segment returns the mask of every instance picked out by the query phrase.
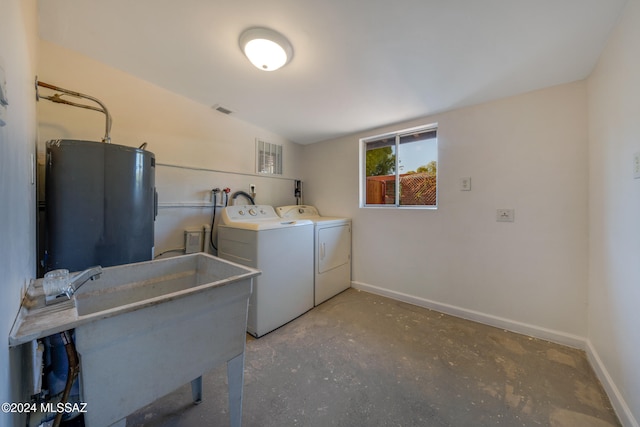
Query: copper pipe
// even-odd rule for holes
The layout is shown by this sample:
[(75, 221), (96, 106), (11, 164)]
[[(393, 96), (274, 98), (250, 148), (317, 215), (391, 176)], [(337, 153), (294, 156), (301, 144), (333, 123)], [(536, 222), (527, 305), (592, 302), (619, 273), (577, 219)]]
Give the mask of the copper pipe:
[[(38, 81), (36, 76), (36, 99), (39, 100), (41, 98), (54, 102), (68, 105), (92, 110), (104, 113), (106, 117), (105, 135), (101, 142), (110, 143), (111, 141), (110, 133), (112, 124), (112, 119), (105, 105), (101, 101), (94, 97), (66, 89), (43, 82)], [(61, 98), (65, 95), (87, 99), (97, 103), (101, 108), (83, 104), (75, 103)], [(51, 96), (41, 96), (38, 91), (38, 86), (53, 90), (61, 93), (57, 93)]]

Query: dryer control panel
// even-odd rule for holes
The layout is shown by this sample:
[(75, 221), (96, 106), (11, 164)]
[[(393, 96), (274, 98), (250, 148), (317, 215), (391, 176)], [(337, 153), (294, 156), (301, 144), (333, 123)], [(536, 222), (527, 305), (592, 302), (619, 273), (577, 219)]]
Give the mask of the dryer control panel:
[(277, 207), (276, 210), (280, 217), (285, 218), (314, 218), (320, 216), (318, 210), (314, 206), (304, 205), (291, 205), (287, 206)]

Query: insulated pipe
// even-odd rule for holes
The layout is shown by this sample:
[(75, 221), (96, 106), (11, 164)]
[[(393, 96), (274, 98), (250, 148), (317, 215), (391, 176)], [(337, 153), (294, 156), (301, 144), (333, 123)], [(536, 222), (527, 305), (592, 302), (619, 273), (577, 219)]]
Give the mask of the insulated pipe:
[[(203, 252), (207, 253), (211, 253), (210, 249), (209, 248), (209, 242), (211, 242), (212, 241), (211, 236), (212, 236), (212, 232), (211, 228), (209, 224), (205, 224), (203, 225), (204, 235), (204, 242), (206, 242), (203, 249)], [(216, 208), (214, 204), (214, 206), (214, 211)]]
[[(110, 133), (112, 124), (112, 119), (105, 105), (101, 101), (94, 97), (65, 89), (60, 87), (39, 81), (36, 79), (36, 100), (42, 98), (54, 102), (92, 110), (104, 113), (106, 117), (105, 135), (101, 142), (110, 143), (111, 141)], [(90, 100), (98, 104), (102, 108), (98, 108), (93, 106), (76, 103), (61, 98), (66, 94), (67, 95)], [(64, 93), (61, 94), (55, 94), (51, 96), (41, 96), (38, 92), (38, 86), (44, 87), (56, 91)]]

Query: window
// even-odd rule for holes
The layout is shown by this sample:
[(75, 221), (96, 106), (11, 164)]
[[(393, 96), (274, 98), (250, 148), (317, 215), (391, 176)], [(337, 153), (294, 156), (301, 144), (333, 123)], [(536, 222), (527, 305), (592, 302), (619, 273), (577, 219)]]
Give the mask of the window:
[(260, 174), (269, 174), (282, 175), (282, 145), (274, 144), (257, 139), (256, 142), (256, 172)]
[(437, 208), (437, 125), (430, 125), (363, 139), (361, 139), (361, 169), (360, 204), (364, 207), (418, 207)]

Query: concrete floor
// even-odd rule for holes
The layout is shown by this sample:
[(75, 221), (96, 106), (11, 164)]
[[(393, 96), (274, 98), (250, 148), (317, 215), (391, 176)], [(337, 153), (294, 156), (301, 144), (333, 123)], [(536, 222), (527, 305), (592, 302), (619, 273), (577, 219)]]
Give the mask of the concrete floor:
[[(580, 426), (620, 426), (608, 399), (582, 351), (464, 320), (364, 292), (349, 289), (281, 328), (259, 339), (248, 338), (245, 365), (243, 425), (262, 427), (305, 426)], [(196, 407), (191, 402), (191, 392), (189, 384), (128, 417), (127, 426), (164, 427), (228, 426), (226, 370), (223, 366), (204, 376), (204, 402)]]

